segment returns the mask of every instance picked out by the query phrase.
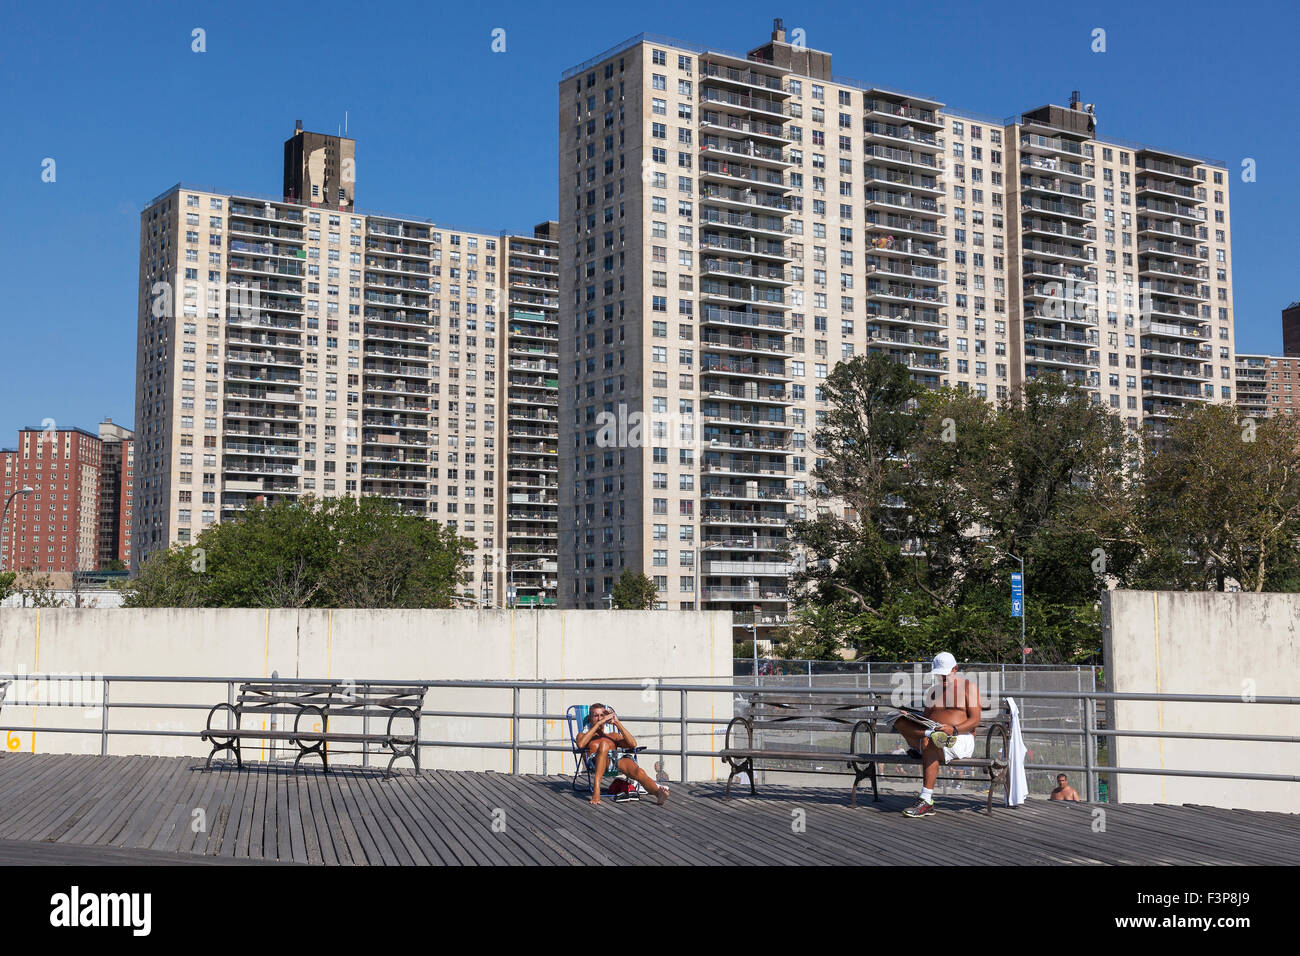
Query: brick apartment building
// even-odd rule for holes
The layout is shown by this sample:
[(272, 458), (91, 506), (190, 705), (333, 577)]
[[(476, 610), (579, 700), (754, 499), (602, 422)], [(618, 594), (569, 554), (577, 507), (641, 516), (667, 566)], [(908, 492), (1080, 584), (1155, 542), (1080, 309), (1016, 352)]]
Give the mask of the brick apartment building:
[[(14, 497), (0, 525), (0, 554), (5, 569), (47, 572), (95, 571), (113, 560), (129, 561), (133, 462), (133, 434), (109, 421), (100, 426), (100, 435), (80, 428), (30, 427), (20, 429), (17, 448), (0, 450), (0, 503)], [(33, 490), (27, 494), (20, 493), (25, 487)]]

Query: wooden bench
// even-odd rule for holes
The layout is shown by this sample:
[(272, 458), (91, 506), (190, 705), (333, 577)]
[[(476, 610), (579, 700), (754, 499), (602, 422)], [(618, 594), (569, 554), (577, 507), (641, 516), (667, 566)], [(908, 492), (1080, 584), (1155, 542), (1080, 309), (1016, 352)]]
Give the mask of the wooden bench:
[[(752, 796), (756, 795), (755, 760), (768, 764), (764, 769), (786, 769), (772, 763), (843, 765), (854, 774), (849, 803), (855, 806), (858, 787), (865, 778), (871, 781), (874, 801), (878, 801), (878, 768), (884, 764), (921, 765), (922, 759), (910, 755), (878, 752), (877, 733), (896, 733), (885, 725), (899, 711), (883, 695), (863, 694), (837, 701), (811, 696), (772, 696), (756, 693), (749, 695), (750, 717), (734, 717), (727, 727), (725, 745), (717, 755), (731, 767), (724, 798), (730, 800), (733, 780), (743, 772), (747, 776)], [(999, 784), (1008, 796), (1010, 783), (1007, 758), (1011, 724), (1010, 712), (1004, 700), (997, 708), (984, 711), (975, 733), (984, 737), (984, 756), (952, 761), (942, 766), (949, 768), (973, 768), (986, 771), (989, 781), (987, 812), (991, 815), (993, 795)], [(796, 746), (754, 747), (754, 732), (778, 729), (823, 732), (850, 726), (848, 748), (830, 749)], [(819, 766), (797, 772), (840, 773), (843, 769), (823, 769)], [(734, 737), (742, 727), (747, 735), (742, 743)], [(1000, 740), (995, 751), (994, 739)]]
[[(305, 756), (313, 754), (321, 757), (323, 770), (328, 771), (328, 749), (331, 744), (379, 745), (392, 752), (384, 776), (390, 776), (395, 760), (408, 756), (419, 770), (419, 725), (426, 685), (414, 682), (373, 684), (344, 681), (327, 681), (308, 683), (267, 682), (242, 684), (235, 703), (223, 702), (211, 708), (201, 739), (213, 743), (205, 768), (220, 751), (231, 751), (242, 768), (241, 739), (285, 740), (298, 748), (294, 770)], [(245, 723), (245, 718), (269, 717), (273, 721), (281, 715), (293, 718), (292, 729), (254, 728)], [(344, 718), (361, 720), (362, 730), (342, 732), (330, 729), (330, 721)], [(223, 710), (233, 717), (233, 727), (212, 727), (214, 717)], [(394, 722), (400, 718), (412, 720), (412, 733), (394, 733)], [(368, 723), (372, 717), (383, 721), (383, 730), (369, 730)], [(303, 718), (317, 722), (319, 729), (303, 729)]]

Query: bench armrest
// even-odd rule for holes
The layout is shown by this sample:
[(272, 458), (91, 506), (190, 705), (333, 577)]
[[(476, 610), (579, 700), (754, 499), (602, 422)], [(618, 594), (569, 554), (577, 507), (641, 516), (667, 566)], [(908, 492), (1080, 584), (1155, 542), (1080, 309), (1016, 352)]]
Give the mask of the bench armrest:
[(205, 726), (206, 731), (215, 731), (219, 733), (229, 728), (214, 728), (211, 726), (212, 720), (218, 711), (225, 709), (234, 715), (234, 727), (229, 729), (240, 729), (240, 711), (238, 707), (226, 702), (222, 702), (213, 706), (209, 712)]

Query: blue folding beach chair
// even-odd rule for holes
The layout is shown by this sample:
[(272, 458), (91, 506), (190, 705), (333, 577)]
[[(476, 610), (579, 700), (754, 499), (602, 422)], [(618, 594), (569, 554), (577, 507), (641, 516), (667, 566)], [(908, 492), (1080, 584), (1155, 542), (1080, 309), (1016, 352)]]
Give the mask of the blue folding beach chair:
[[(589, 705), (573, 705), (566, 710), (566, 719), (575, 761), (575, 770), (572, 783), (574, 792), (591, 792), (595, 768), (595, 756), (579, 748), (577, 744), (577, 736), (588, 727)], [(628, 793), (615, 795), (615, 802), (639, 799), (640, 785), (636, 781), (628, 781), (632, 788)], [(607, 781), (625, 777), (611, 761), (606, 768), (602, 786)], [(646, 749), (643, 745), (634, 749), (633, 753), (639, 753)]]

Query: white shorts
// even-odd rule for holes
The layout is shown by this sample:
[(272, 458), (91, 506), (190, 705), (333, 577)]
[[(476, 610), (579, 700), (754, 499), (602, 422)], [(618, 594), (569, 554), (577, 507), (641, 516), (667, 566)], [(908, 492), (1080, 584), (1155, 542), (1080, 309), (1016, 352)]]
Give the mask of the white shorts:
[(974, 734), (965, 734), (957, 736), (950, 746), (942, 747), (943, 761), (946, 764), (956, 760), (969, 758), (973, 755), (975, 743)]

